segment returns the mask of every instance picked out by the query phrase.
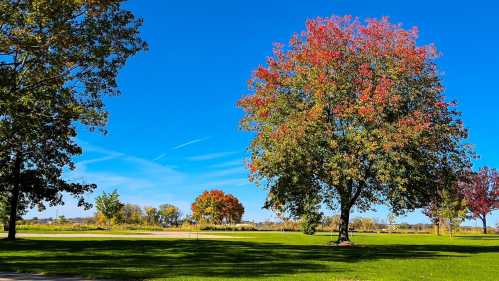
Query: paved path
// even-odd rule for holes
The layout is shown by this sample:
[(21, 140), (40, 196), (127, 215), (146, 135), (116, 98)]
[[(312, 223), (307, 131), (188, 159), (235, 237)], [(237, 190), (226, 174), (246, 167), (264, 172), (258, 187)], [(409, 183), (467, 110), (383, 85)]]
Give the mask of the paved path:
[[(245, 238), (243, 237), (230, 236), (211, 234), (191, 232), (146, 232), (142, 234), (110, 234), (88, 233), (74, 233), (76, 234), (66, 233), (61, 234), (59, 233), (18, 233), (15, 237), (24, 238), (38, 237), (47, 238), (120, 238), (141, 239), (145, 239), (150, 238), (154, 239), (159, 238), (182, 238), (201, 239), (240, 238)], [(0, 237), (5, 237), (8, 235), (4, 232)]]

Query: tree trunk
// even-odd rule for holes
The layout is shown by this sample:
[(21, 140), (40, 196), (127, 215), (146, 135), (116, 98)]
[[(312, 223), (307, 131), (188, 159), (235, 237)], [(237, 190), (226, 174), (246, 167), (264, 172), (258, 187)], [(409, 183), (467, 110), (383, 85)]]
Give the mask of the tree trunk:
[(338, 243), (351, 241), (349, 239), (349, 231), (348, 233), (349, 223), (350, 207), (346, 204), (341, 203), (341, 211), (339, 225), (339, 231), (337, 244)]
[(482, 219), (483, 227), (483, 234), (487, 234), (487, 224), (486, 217), (484, 214), (481, 219)]
[(8, 224), (8, 218), (6, 217), (4, 218), (2, 224), (3, 222), (3, 231), (7, 231), (7, 233), (9, 229)]
[(10, 199), (10, 212), (9, 223), (8, 236), (8, 240), (16, 240), (16, 226), (17, 214), (21, 184), (20, 180), (21, 166), (21, 159), (19, 155), (16, 156), (14, 171), (13, 172), (13, 188), (12, 195)]
[(436, 232), (437, 236), (440, 236), (440, 222), (438, 222), (435, 224), (436, 228)]

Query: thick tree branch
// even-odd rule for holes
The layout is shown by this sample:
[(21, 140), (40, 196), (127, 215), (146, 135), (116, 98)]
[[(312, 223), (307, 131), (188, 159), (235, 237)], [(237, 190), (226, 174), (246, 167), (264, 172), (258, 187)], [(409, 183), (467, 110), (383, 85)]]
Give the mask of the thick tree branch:
[(354, 194), (349, 201), (349, 206), (352, 207), (355, 203), (359, 197), (363, 189), (365, 184), (359, 184), (356, 189), (355, 193)]

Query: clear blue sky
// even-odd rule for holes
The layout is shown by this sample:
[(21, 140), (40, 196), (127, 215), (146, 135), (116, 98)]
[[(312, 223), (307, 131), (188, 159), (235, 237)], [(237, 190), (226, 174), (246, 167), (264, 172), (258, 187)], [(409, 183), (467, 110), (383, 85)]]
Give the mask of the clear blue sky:
[[(495, 1), (367, 1), (325, 0), (307, 1), (273, 0), (242, 1), (146, 1), (132, 0), (125, 5), (139, 16), (144, 18), (143, 36), (150, 44), (150, 51), (138, 55), (131, 59), (120, 75), (120, 87), (124, 95), (106, 99), (110, 115), (107, 137), (81, 129), (78, 139), (85, 149), (85, 155), (77, 159), (79, 169), (65, 176), (72, 179), (97, 183), (99, 187), (89, 199), (102, 192), (118, 189), (124, 201), (153, 206), (163, 203), (175, 203), (187, 212), (193, 199), (205, 189), (220, 188), (239, 197), (247, 209), (244, 219), (261, 220), (272, 217), (270, 212), (261, 209), (266, 193), (248, 182), (243, 160), (251, 135), (237, 129), (242, 112), (235, 106), (236, 101), (247, 92), (246, 83), (252, 71), (270, 55), (273, 42), (287, 42), (292, 34), (303, 30), (305, 19), (323, 16), (350, 14), (362, 18), (387, 16), (409, 28), (415, 25), (421, 29), (420, 44), (434, 43), (443, 55), (438, 61), (448, 97), (457, 100), (466, 125), (470, 130), (470, 138), (481, 158), (476, 163), (477, 168), (483, 165), (499, 168), (499, 116), (498, 112), (499, 24), (497, 17), (499, 6)], [(92, 214), (93, 210), (84, 214), (70, 199), (66, 206), (57, 208), (58, 213), (71, 217)], [(427, 221), (418, 211), (399, 221), (422, 222)], [(56, 209), (50, 208), (42, 214), (32, 211), (29, 216), (54, 217)], [(368, 214), (386, 218), (386, 210), (380, 206), (376, 214)], [(489, 221), (492, 225), (499, 222), (497, 211)]]

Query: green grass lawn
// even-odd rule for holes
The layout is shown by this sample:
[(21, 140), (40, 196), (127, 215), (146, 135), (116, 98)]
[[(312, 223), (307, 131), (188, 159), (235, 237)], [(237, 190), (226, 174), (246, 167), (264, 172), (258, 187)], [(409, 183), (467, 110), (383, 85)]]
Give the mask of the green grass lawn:
[(438, 237), (429, 235), (367, 234), (357, 234), (352, 237), (357, 246), (350, 248), (342, 248), (326, 245), (330, 238), (329, 234), (324, 233), (308, 236), (298, 233), (239, 232), (221, 234), (244, 237), (238, 238), (210, 240), (166, 239), (157, 240), (149, 239), (27, 239), (12, 242), (0, 240), (0, 271), (14, 271), (77, 275), (90, 278), (192, 280), (404, 280), (499, 280), (499, 235), (447, 237)]

